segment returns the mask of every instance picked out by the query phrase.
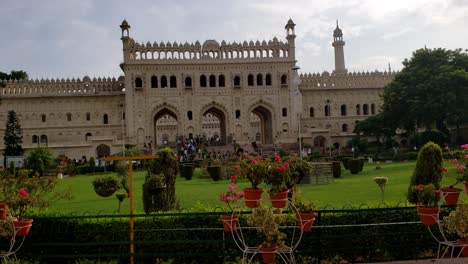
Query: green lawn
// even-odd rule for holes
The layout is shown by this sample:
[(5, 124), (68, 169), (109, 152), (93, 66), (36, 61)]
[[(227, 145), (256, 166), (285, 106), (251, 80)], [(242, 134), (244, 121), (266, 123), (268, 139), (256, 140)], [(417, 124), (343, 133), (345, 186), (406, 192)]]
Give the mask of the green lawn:
[[(385, 176), (389, 178), (385, 193), (385, 203), (392, 206), (405, 202), (405, 194), (408, 187), (410, 177), (416, 162), (401, 162), (397, 163), (366, 164), (364, 171), (356, 175), (351, 175), (348, 171), (342, 170), (342, 177), (327, 185), (298, 185), (298, 190), (302, 198), (312, 201), (319, 209), (330, 208), (340, 209), (344, 207), (358, 207), (362, 205), (374, 207), (381, 206), (381, 192), (372, 178), (378, 176)], [(95, 175), (77, 175), (79, 176), (64, 178), (57, 188), (64, 189), (70, 189), (74, 196), (73, 200), (56, 202), (49, 208), (47, 212), (68, 214), (73, 212), (79, 215), (88, 214), (110, 214), (116, 211), (118, 203), (115, 197), (102, 198), (96, 195), (91, 183)], [(177, 196), (180, 200), (181, 208), (192, 210), (204, 210), (213, 211), (217, 207), (226, 206), (219, 202), (218, 194), (227, 190), (229, 181), (223, 181), (215, 182), (210, 179), (200, 179), (197, 172), (193, 180), (188, 181), (181, 177), (177, 178), (176, 187)], [(134, 204), (136, 213), (143, 213), (142, 198), (142, 185), (145, 173), (137, 171), (134, 175)], [(453, 164), (445, 162), (445, 166), (449, 168), (449, 173), (445, 174), (442, 183), (442, 187), (453, 183), (456, 176)], [(130, 207), (127, 198), (122, 206), (122, 213), (128, 213)], [(239, 183), (240, 188), (249, 186), (247, 180)], [(462, 193), (461, 199), (468, 202), (468, 195)], [(375, 166), (381, 166), (381, 170), (375, 170)]]

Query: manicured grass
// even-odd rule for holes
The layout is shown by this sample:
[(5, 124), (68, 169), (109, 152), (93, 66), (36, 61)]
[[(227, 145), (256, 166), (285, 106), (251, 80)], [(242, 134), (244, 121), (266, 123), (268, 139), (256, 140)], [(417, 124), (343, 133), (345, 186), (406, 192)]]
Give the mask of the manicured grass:
[[(385, 176), (389, 178), (385, 192), (385, 203), (391, 206), (399, 204), (405, 204), (405, 196), (412, 172), (415, 166), (415, 162), (401, 162), (397, 163), (366, 164), (362, 173), (353, 175), (343, 169), (341, 178), (335, 179), (334, 183), (323, 185), (298, 185), (297, 188), (302, 198), (312, 201), (319, 209), (332, 208), (338, 209), (352, 207), (368, 206), (375, 207), (382, 206), (381, 194), (377, 184), (373, 181), (373, 177), (380, 176)], [(56, 202), (47, 211), (51, 213), (61, 213), (68, 214), (72, 212), (79, 215), (88, 214), (111, 214), (117, 210), (118, 203), (115, 195), (104, 199), (96, 195), (91, 183), (95, 175), (80, 175), (73, 177), (65, 178), (59, 183), (59, 188), (63, 190), (68, 189), (75, 195), (73, 200)], [(197, 170), (192, 181), (188, 181), (181, 177), (176, 178), (176, 192), (180, 202), (181, 208), (192, 210), (206, 210), (211, 211), (225, 209), (226, 205), (219, 202), (219, 193), (227, 191), (228, 180), (215, 182), (210, 179), (200, 179)], [(145, 172), (135, 172), (134, 177), (134, 206), (136, 213), (144, 213), (142, 203), (142, 185), (144, 180)], [(453, 164), (445, 162), (445, 166), (449, 169), (449, 173), (445, 174), (441, 186), (447, 186), (455, 182), (456, 173)], [(128, 214), (129, 210), (128, 198), (122, 205), (121, 213)], [(249, 181), (242, 181), (238, 184), (241, 189), (250, 185)], [(461, 193), (460, 199), (468, 202), (468, 195)], [(380, 166), (381, 170), (376, 170), (375, 166)]]

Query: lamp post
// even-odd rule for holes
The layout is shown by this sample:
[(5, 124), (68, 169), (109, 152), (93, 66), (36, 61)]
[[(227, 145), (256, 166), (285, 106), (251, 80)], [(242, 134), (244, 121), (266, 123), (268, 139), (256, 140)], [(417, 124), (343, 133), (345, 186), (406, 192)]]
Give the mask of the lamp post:
[(299, 68), (298, 66), (294, 66), (292, 69), (294, 72), (293, 80), (293, 84), (295, 89), (296, 101), (295, 103), (297, 111), (298, 125), (298, 130), (299, 150), (299, 155), (301, 159), (303, 157), (302, 150), (301, 126), (301, 120), (302, 104), (302, 100), (299, 88), (299, 86), (301, 82), (298, 72)]

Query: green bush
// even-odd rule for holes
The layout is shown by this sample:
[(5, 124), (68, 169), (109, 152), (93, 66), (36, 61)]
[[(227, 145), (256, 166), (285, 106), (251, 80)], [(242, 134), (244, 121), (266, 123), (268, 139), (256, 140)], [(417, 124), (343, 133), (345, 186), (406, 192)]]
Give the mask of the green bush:
[(361, 161), (358, 159), (349, 159), (347, 163), (351, 174), (358, 174), (360, 171), (361, 165)]
[(47, 148), (45, 148), (39, 147), (32, 150), (29, 154), (26, 167), (29, 169), (33, 170), (33, 172), (38, 172), (40, 176), (42, 176), (48, 173), (50, 169), (52, 169), (54, 165), (54, 157), (51, 151)]
[(408, 152), (402, 153), (400, 152), (395, 158), (394, 160), (399, 161), (404, 161), (417, 160), (418, 152)]
[(341, 176), (341, 162), (339, 161), (332, 161), (332, 165), (333, 173), (334, 178), (340, 178)]
[(88, 163), (89, 165), (90, 171), (94, 173), (95, 171), (96, 166), (95, 159), (94, 157), (91, 157)]
[(433, 184), (437, 190), (440, 188), (440, 182), (442, 178), (442, 162), (443, 164), (442, 151), (440, 146), (432, 142), (428, 142), (423, 146), (419, 152), (415, 168), (413, 172), (407, 194), (408, 201), (411, 203), (417, 203), (416, 195), (414, 194), (415, 190), (414, 186), (420, 185), (426, 185)]
[(359, 163), (360, 161), (359, 168), (359, 172), (362, 172), (363, 170), (364, 165), (365, 161), (365, 159), (363, 158), (359, 158)]
[(348, 161), (354, 158), (350, 157), (343, 157), (342, 160), (343, 165), (346, 170), (350, 170), (349, 169)]
[(195, 168), (194, 164), (181, 164), (180, 168), (180, 172), (181, 176), (185, 178), (186, 180), (190, 180), (192, 179)]
[(106, 175), (108, 176), (101, 176), (94, 179), (92, 183), (94, 187), (96, 194), (102, 197), (108, 197), (115, 193), (121, 187), (119, 181), (116, 177), (111, 175)]
[(208, 165), (207, 170), (211, 178), (215, 181), (219, 181), (221, 177), (221, 166), (209, 166)]

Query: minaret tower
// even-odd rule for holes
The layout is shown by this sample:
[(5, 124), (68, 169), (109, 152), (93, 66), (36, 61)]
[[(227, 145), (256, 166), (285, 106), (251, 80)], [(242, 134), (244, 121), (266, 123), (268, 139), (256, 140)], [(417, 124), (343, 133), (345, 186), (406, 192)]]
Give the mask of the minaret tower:
[(285, 27), (286, 33), (286, 38), (288, 42), (289, 46), (288, 55), (289, 58), (295, 59), (295, 39), (296, 37), (294, 29), (296, 24), (293, 22), (291, 18), (290, 18), (287, 23)]
[(335, 68), (334, 73), (337, 74), (345, 74), (347, 73), (347, 69), (345, 68), (344, 51), (343, 46), (344, 48), (345, 43), (343, 40), (343, 35), (342, 31), (339, 27), (338, 25), (338, 21), (337, 19), (337, 24), (333, 34), (334, 40), (332, 44), (334, 48), (335, 60)]
[(123, 46), (124, 58), (124, 62), (130, 59), (129, 54), (127, 51), (127, 50), (129, 43), (130, 38), (129, 35), (129, 29), (131, 28), (127, 21), (124, 19), (121, 24), (120, 26), (122, 35), (121, 38)]

